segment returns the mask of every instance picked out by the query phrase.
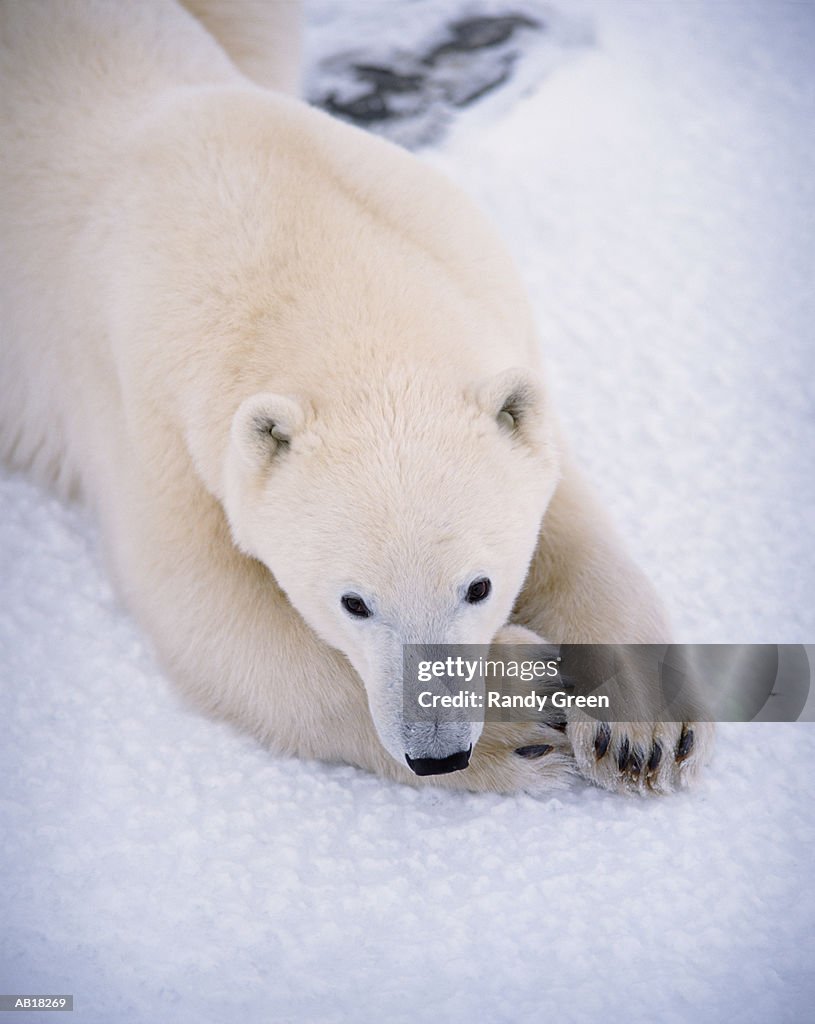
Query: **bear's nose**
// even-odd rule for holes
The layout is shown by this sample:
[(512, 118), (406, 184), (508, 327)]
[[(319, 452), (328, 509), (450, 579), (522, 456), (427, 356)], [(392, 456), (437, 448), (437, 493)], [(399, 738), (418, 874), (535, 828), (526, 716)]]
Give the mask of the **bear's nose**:
[(446, 774), (465, 769), (468, 765), (472, 749), (472, 745), (465, 751), (459, 751), (447, 757), (438, 759), (434, 758), (418, 758), (414, 759), (406, 755), (407, 764), (417, 776), (425, 776)]

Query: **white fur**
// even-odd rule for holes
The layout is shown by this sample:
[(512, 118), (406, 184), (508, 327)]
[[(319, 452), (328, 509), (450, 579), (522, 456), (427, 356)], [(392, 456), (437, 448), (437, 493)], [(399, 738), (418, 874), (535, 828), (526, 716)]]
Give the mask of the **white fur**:
[[(533, 323), (517, 274), (481, 215), (447, 181), (414, 157), (263, 86), (291, 87), (297, 76), (290, 33), (298, 15), (294, 4), (85, 0), (29, 0), (0, 7), (2, 384), (0, 450), (7, 461), (92, 504), (102, 525), (112, 571), (127, 602), (151, 635), (171, 675), (200, 706), (235, 720), (280, 751), (349, 762), (411, 782), (403, 756), (440, 757), (478, 741), (470, 768), (432, 781), (472, 789), (538, 790), (574, 765), (604, 786), (631, 788), (631, 778), (592, 757), (593, 733), (576, 720), (565, 736), (531, 725), (481, 728), (462, 721), (419, 736), (401, 719), (401, 652), (403, 643), (535, 640), (521, 625), (557, 641), (667, 641), (658, 601), (625, 554), (570, 463), (544, 390)], [(691, 777), (707, 745), (700, 742), (681, 768), (662, 767), (658, 790)], [(494, 592), (481, 606), (462, 601), (468, 582), (489, 575)], [(339, 605), (349, 590), (364, 597), (376, 615), (355, 621)], [(545, 735), (553, 753), (532, 763), (514, 753)], [(521, 396), (517, 418), (501, 410), (510, 395)]]

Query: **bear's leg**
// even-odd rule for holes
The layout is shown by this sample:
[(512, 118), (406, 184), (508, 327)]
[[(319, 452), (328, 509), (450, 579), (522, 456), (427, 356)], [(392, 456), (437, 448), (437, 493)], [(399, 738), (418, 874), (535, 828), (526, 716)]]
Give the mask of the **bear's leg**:
[(300, 0), (180, 0), (183, 6), (198, 19), (223, 48), (238, 68), (257, 84), (279, 91), (298, 95), (300, 83), (302, 38), (301, 7)]
[(168, 674), (194, 704), (213, 715), (234, 722), (274, 750), (285, 754), (355, 764), (382, 775), (413, 781), (409, 768), (393, 761), (377, 740), (363, 684), (346, 659), (321, 641), (296, 613), (266, 567), (235, 548), (221, 505), (179, 464), (142, 483), (133, 477), (111, 489), (101, 513), (107, 549), (117, 587), (151, 639)]
[[(514, 611), (513, 621), (556, 643), (669, 644), (670, 630), (660, 603), (650, 584), (625, 553), (604, 513), (572, 465), (566, 462), (560, 482), (545, 516), (530, 571)], [(665, 792), (690, 783), (709, 754), (713, 738), (713, 725), (704, 721), (601, 723), (574, 718), (566, 728), (579, 770), (597, 784), (612, 789)], [(625, 699), (647, 699), (647, 689), (654, 682), (632, 673), (622, 684)]]

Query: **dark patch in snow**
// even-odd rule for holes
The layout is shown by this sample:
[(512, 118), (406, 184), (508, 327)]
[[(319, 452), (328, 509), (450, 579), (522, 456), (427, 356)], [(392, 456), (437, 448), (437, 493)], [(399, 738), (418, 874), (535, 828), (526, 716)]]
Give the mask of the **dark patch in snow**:
[[(400, 35), (404, 48), (387, 48), (375, 42), (369, 49), (350, 49), (321, 58), (309, 77), (308, 99), (315, 105), (347, 121), (386, 136), (412, 149), (438, 141), (456, 114), (514, 80), (523, 89), (541, 78), (552, 64), (551, 54), (561, 48), (587, 42), (584, 31), (562, 32), (563, 23), (557, 18), (513, 9), (499, 14), (472, 13), (448, 20), (410, 44)], [(529, 63), (536, 58), (535, 71), (519, 83), (516, 72), (521, 62)], [(541, 42), (545, 37), (548, 60), (542, 59)], [(381, 38), (368, 30), (372, 40)]]

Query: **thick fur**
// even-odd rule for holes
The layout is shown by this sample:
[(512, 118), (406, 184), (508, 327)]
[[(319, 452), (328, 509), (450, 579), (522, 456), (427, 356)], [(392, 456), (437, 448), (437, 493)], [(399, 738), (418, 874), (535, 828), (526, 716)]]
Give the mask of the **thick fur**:
[[(622, 549), (568, 456), (543, 385), (534, 325), (514, 267), (482, 217), (456, 189), (415, 157), (313, 110), (281, 91), (296, 86), (297, 4), (89, 0), (6, 0), (0, 8), (0, 330), (0, 451), (7, 462), (93, 507), (101, 523), (110, 565), (123, 597), (148, 631), (172, 677), (200, 706), (240, 723), (278, 751), (354, 764), (415, 784), (404, 757), (438, 757), (475, 741), (469, 769), (427, 781), (454, 787), (497, 791), (544, 790), (575, 768), (607, 788), (664, 791), (692, 779), (711, 741), (706, 726), (616, 726), (601, 755), (594, 723), (571, 721), (565, 732), (543, 726), (440, 726), (430, 748), (402, 722), (397, 703), (403, 642), (507, 642), (544, 636), (558, 642), (663, 642), (669, 639), (657, 598)], [(666, 757), (650, 773), (620, 756), (628, 749), (649, 750), (657, 737)], [(493, 580), (490, 599), (475, 607), (460, 600), (469, 581), (481, 574)], [(346, 591), (363, 592), (375, 615), (354, 621), (339, 604)], [(544, 739), (552, 751), (533, 760), (515, 753)]]

